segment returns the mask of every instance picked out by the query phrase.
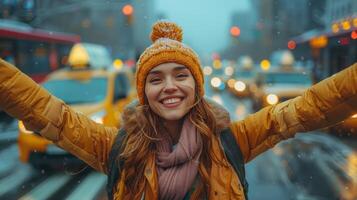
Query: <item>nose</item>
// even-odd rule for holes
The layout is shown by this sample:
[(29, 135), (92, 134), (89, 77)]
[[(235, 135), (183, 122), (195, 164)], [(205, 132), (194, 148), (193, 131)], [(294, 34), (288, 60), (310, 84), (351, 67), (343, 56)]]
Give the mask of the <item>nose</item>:
[(167, 93), (171, 93), (176, 91), (178, 89), (177, 86), (174, 81), (170, 78), (168, 78), (165, 82), (165, 87), (164, 85), (163, 91)]

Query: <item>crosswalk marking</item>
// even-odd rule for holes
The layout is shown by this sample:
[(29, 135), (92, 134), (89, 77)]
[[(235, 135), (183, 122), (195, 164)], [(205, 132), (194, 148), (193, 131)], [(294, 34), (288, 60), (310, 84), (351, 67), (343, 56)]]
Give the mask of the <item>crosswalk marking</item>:
[(8, 172), (13, 170), (18, 162), (18, 148), (16, 144), (12, 144), (12, 145), (5, 149), (0, 152), (0, 158), (1, 162), (0, 167), (0, 176), (4, 175), (2, 174), (7, 174)]
[(16, 169), (15, 172), (8, 176), (3, 179), (0, 180), (0, 196), (1, 196), (8, 192), (12, 189), (14, 188), (18, 188), (20, 185), (21, 184), (28, 180), (31, 176), (31, 169), (29, 166), (25, 165), (22, 165)]
[(7, 142), (16, 141), (17, 137), (18, 139), (18, 134), (17, 130), (12, 130), (8, 131), (5, 132), (3, 130), (0, 135), (0, 141)]
[(76, 189), (76, 190), (69, 195), (66, 199), (67, 200), (74, 200), (83, 199), (90, 200), (95, 198), (98, 193), (102, 190), (107, 179), (105, 175), (95, 172), (90, 174), (81, 182), (81, 183)]
[(63, 186), (70, 180), (71, 176), (63, 174), (57, 174), (50, 177), (44, 181), (35, 188), (32, 190), (27, 194), (21, 197), (20, 200), (44, 200), (49, 199), (49, 197)]

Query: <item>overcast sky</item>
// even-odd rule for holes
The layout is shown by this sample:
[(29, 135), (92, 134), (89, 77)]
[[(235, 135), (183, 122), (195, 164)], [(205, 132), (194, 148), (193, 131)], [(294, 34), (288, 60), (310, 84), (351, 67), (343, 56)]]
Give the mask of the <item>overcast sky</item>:
[(159, 13), (163, 13), (169, 20), (177, 23), (183, 27), (184, 33), (184, 42), (189, 45), (202, 56), (206, 56), (215, 51), (222, 49), (229, 41), (229, 27), (231, 18), (230, 17), (232, 12), (242, 10), (250, 9), (250, 5), (249, 0), (156, 0), (156, 11)]

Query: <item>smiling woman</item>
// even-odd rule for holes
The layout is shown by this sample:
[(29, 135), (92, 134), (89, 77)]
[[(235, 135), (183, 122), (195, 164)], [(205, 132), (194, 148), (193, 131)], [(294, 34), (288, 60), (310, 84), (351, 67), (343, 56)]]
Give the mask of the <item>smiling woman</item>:
[(161, 64), (150, 71), (146, 79), (145, 89), (145, 93), (147, 101), (152, 110), (157, 114), (164, 119), (168, 121), (174, 121), (182, 119), (185, 114), (189, 111), (194, 104), (195, 98), (195, 82), (193, 77), (189, 69), (184, 66), (180, 65), (176, 63), (165, 63)]
[(143, 52), (137, 64), (136, 81), (138, 101), (134, 102), (123, 111), (123, 122), (119, 129), (96, 123), (87, 117), (77, 112), (42, 88), (10, 64), (0, 60), (0, 107), (13, 116), (23, 121), (28, 129), (36, 131), (59, 146), (86, 162), (95, 169), (108, 174), (108, 191), (109, 199), (166, 199), (170, 200), (189, 199), (238, 199), (243, 200), (247, 198), (247, 184), (245, 179), (244, 165), (279, 142), (292, 137), (298, 132), (304, 132), (332, 125), (345, 119), (357, 112), (357, 64), (356, 64), (329, 78), (308, 88), (302, 95), (290, 100), (266, 107), (240, 121), (230, 121), (228, 112), (223, 108), (211, 102), (204, 97), (204, 81), (199, 58), (193, 50), (182, 42), (182, 29), (175, 23), (160, 21), (153, 26), (152, 38), (153, 44)]

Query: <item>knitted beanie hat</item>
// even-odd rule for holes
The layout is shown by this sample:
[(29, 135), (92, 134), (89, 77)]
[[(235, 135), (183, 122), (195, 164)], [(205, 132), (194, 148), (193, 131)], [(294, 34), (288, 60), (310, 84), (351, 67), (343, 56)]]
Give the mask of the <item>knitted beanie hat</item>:
[(161, 64), (166, 63), (173, 62), (184, 65), (189, 69), (195, 80), (198, 90), (198, 94), (201, 98), (204, 94), (204, 81), (203, 74), (201, 69), (199, 57), (191, 48), (186, 45), (182, 43), (182, 35), (183, 35), (181, 27), (174, 23), (165, 21), (157, 21), (153, 26), (151, 34), (151, 39), (153, 44), (147, 48), (141, 55), (139, 59), (137, 64), (136, 79), (136, 85), (137, 93), (140, 104), (144, 105), (145, 93), (145, 84), (146, 78), (151, 69)]

